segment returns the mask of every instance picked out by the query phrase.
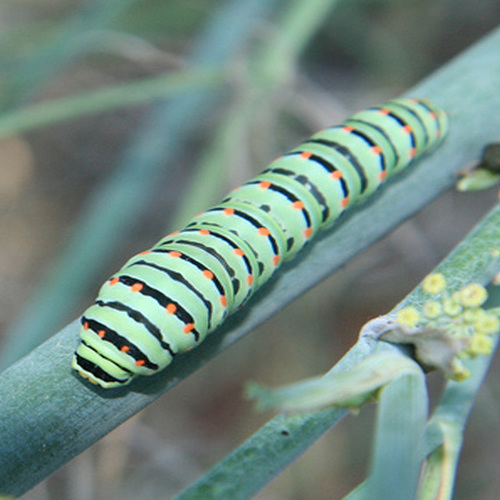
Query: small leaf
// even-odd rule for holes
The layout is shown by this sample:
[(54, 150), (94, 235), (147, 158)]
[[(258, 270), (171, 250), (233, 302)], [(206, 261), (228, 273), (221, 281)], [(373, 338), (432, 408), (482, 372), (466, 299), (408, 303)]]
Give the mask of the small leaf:
[(378, 352), (369, 356), (349, 370), (344, 372), (315, 377), (274, 389), (261, 386), (255, 383), (248, 385), (247, 396), (256, 400), (258, 408), (275, 408), (282, 411), (290, 411), (294, 412), (309, 411), (332, 406), (351, 409), (356, 409), (374, 397), (379, 389), (404, 374), (421, 372), (420, 368), (407, 356), (398, 351)]

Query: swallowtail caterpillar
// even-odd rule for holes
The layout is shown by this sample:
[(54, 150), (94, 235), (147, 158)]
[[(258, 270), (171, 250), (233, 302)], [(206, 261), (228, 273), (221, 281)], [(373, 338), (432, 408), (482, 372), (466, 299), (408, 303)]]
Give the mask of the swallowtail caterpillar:
[(384, 180), (405, 168), (442, 141), (447, 131), (447, 115), (428, 100), (399, 98), (357, 113), (340, 125), (322, 130), (270, 164), (261, 174), (230, 193), (222, 202), (191, 220), (184, 229), (163, 238), (150, 249), (133, 257), (103, 285), (94, 304), (85, 311), (82, 318), (81, 340), (73, 359), (72, 367), (91, 382), (106, 388), (123, 386), (139, 375), (151, 375), (168, 366), (176, 355), (195, 347), (270, 278), (282, 262), (295, 256), (317, 232), (331, 225), (349, 206), (366, 198), (377, 189)]

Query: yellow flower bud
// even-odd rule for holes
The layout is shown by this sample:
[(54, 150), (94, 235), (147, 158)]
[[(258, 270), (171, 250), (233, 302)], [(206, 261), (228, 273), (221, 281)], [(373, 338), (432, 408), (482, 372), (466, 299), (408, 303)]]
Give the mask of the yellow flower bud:
[(475, 283), (473, 283), (466, 286), (459, 291), (459, 302), (465, 307), (478, 307), (482, 305), (486, 300), (488, 296), (486, 289), (482, 285)]
[(397, 316), (397, 322), (402, 325), (410, 328), (414, 328), (420, 320), (421, 316), (419, 312), (412, 306), (408, 306), (398, 311)]
[(462, 306), (454, 300), (451, 298), (447, 298), (442, 301), (443, 307), (443, 312), (447, 315), (453, 317), (459, 315), (463, 310)]
[(488, 335), (488, 334), (492, 335), (496, 333), (500, 330), (500, 321), (496, 315), (485, 313), (478, 318), (474, 323), (474, 325), (476, 332)]
[(462, 362), (455, 358), (452, 363), (452, 373), (448, 377), (453, 380), (460, 382), (465, 380), (469, 378), (471, 374), (470, 370), (464, 366)]
[(433, 319), (437, 318), (442, 314), (443, 310), (441, 302), (435, 301), (430, 300), (426, 302), (425, 303), (422, 311), (425, 317), (429, 319)]
[(470, 340), (468, 348), (472, 356), (483, 355), (487, 355), (492, 353), (494, 344), (493, 339), (483, 334), (475, 334)]
[(481, 308), (469, 308), (471, 309), (466, 309), (463, 314), (463, 319), (465, 323), (469, 324), (473, 324), (478, 321), (479, 321), (485, 316), (486, 312)]
[(446, 281), (444, 276), (440, 273), (434, 273), (427, 276), (423, 281), (422, 287), (424, 291), (430, 294), (437, 294), (445, 290), (446, 286)]

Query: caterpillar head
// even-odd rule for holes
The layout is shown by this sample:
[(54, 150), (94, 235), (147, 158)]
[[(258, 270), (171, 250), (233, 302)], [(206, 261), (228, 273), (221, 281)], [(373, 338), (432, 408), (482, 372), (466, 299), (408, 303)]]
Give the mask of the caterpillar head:
[(91, 383), (106, 388), (114, 388), (124, 386), (131, 382), (135, 375), (129, 371), (121, 367), (114, 362), (107, 358), (93, 347), (82, 340), (74, 354), (72, 362), (72, 367), (77, 371), (79, 375), (86, 379)]

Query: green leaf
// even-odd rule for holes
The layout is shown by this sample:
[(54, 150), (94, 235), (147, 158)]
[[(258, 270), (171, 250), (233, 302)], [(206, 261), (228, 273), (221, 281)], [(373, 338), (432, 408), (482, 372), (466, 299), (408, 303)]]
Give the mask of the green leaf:
[(427, 394), (424, 373), (420, 371), (404, 375), (385, 386), (380, 393), (380, 401), (378, 409), (374, 451), (369, 480), (369, 493), (365, 500), (414, 500), (422, 463), (424, 438), (428, 407)]
[(247, 392), (248, 397), (256, 400), (258, 409), (273, 409), (288, 412), (298, 412), (311, 411), (331, 406), (335, 406), (344, 408), (357, 409), (369, 399), (382, 387), (405, 374), (420, 370), (417, 365), (404, 354), (398, 351), (376, 352), (362, 360), (352, 369), (338, 373), (330, 373), (319, 377), (315, 377), (277, 388), (267, 388), (255, 383), (249, 385)]

